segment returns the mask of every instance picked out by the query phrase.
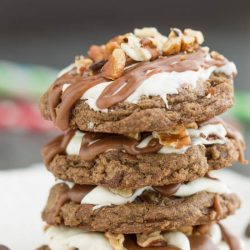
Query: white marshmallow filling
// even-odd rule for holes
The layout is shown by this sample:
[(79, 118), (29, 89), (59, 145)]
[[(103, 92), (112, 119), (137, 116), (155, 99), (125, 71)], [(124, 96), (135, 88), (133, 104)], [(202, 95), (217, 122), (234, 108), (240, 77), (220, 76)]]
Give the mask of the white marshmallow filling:
[[(107, 237), (103, 233), (99, 233), (87, 232), (81, 229), (75, 229), (63, 227), (55, 226), (50, 226), (46, 231), (46, 243), (51, 250), (70, 250), (74, 249), (83, 250), (116, 250), (110, 243)], [(173, 232), (167, 232), (162, 234), (163, 237), (169, 245), (174, 246), (181, 249), (190, 250), (191, 248), (189, 240), (187, 236), (183, 233), (179, 231), (175, 231)], [(209, 230), (208, 235), (213, 243), (217, 246), (219, 250), (230, 250), (229, 246), (223, 239), (223, 238), (220, 226), (214, 223)]]
[[(93, 210), (108, 206), (117, 205), (121, 205), (134, 202), (143, 192), (147, 191), (151, 191), (156, 192), (153, 187), (149, 186), (144, 187), (136, 189), (131, 195), (127, 196), (123, 196), (117, 193), (115, 193), (110, 190), (102, 186), (98, 186), (94, 188), (83, 197), (80, 204), (89, 204), (94, 205)], [(213, 179), (206, 177), (202, 177), (190, 182), (186, 184), (181, 184), (178, 190), (171, 196), (180, 197), (188, 197), (200, 192), (206, 192), (220, 194), (229, 193), (230, 191), (226, 184), (217, 179)]]

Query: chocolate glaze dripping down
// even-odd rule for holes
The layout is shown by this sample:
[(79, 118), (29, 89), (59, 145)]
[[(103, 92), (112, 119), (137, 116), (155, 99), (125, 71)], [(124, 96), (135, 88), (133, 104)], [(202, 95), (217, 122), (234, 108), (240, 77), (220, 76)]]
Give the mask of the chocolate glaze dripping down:
[(43, 145), (42, 154), (43, 158), (46, 165), (48, 165), (53, 159), (57, 154), (65, 154), (65, 151), (67, 146), (74, 135), (76, 131), (70, 130), (64, 135), (61, 135), (57, 137), (46, 145), (44, 147)]
[[(188, 70), (197, 71), (201, 67), (207, 68), (214, 65), (221, 66), (225, 64), (225, 60), (215, 60), (213, 59), (208, 62), (206, 59), (207, 53), (202, 50), (197, 50), (199, 51), (189, 54), (181, 54), (169, 57), (164, 57), (148, 62), (142, 62), (133, 67), (128, 69), (122, 76), (108, 85), (99, 96), (96, 102), (97, 107), (101, 109), (108, 108), (118, 103), (126, 100), (143, 82), (148, 76), (146, 71), (151, 71), (150, 75), (161, 72), (183, 72)], [(75, 104), (87, 90), (99, 84), (108, 81), (102, 77), (100, 73), (93, 76), (87, 76), (89, 75), (77, 76), (75, 69), (58, 78), (50, 88), (48, 92), (48, 103), (51, 115), (51, 118), (56, 126), (65, 131), (69, 126), (71, 111)], [(66, 83), (71, 84), (62, 94), (62, 87)]]
[(82, 199), (91, 191), (95, 188), (95, 186), (87, 185), (83, 185), (73, 184), (75, 185), (71, 188), (70, 188), (63, 193), (62, 194), (59, 199), (56, 203), (54, 209), (54, 214), (57, 215), (59, 214), (61, 208), (65, 203), (70, 202), (74, 202), (80, 204), (81, 204)]
[(219, 250), (219, 249), (212, 241), (208, 235), (192, 235), (187, 238), (189, 238), (190, 246), (191, 250)]

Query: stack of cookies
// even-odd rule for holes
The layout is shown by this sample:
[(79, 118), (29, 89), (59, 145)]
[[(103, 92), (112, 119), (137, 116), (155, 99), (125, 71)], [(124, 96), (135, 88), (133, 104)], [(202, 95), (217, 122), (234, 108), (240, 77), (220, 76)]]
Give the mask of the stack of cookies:
[(51, 189), (47, 203), (42, 215), (43, 219), (48, 225), (46, 229), (47, 245), (39, 249), (62, 250), (140, 250), (241, 250), (241, 242), (219, 222), (232, 214), (240, 207), (240, 200), (227, 185), (215, 177), (210, 171), (228, 167), (238, 161), (245, 164), (244, 155), (245, 144), (241, 134), (231, 125), (217, 117), (233, 105), (233, 80), (237, 72), (235, 65), (217, 52), (210, 52), (208, 47), (201, 47), (204, 40), (202, 32), (189, 29), (182, 31), (176, 28), (171, 29), (169, 35), (165, 36), (153, 28), (143, 28), (115, 37), (102, 46), (92, 45), (86, 56), (77, 56), (74, 63), (59, 73), (58, 77), (40, 101), (40, 109), (45, 119), (51, 120), (64, 133), (43, 147), (43, 158), (48, 170), (60, 181)]

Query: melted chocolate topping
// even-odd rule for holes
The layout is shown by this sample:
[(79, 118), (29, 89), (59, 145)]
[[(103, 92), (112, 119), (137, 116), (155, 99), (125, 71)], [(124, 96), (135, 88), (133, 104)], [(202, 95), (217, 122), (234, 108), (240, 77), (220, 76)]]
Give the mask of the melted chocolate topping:
[(59, 199), (56, 203), (54, 209), (56, 215), (59, 214), (61, 208), (65, 203), (70, 202), (74, 202), (80, 204), (81, 204), (82, 199), (92, 190), (96, 187), (95, 186), (87, 185), (81, 185), (75, 184), (70, 190), (70, 188), (63, 193), (62, 194)]
[(65, 135), (61, 135), (57, 137), (47, 144), (48, 145), (43, 146), (42, 153), (43, 158), (45, 162), (45, 164), (49, 164), (57, 154), (65, 154), (65, 151), (67, 146), (74, 135), (75, 133), (75, 131), (70, 130), (69, 129)]
[[(158, 140), (159, 139), (152, 138), (146, 147), (142, 148), (138, 148), (137, 146), (140, 142), (133, 138), (121, 135), (113, 135), (97, 133), (85, 133), (83, 137), (79, 154), (81, 159), (88, 161), (95, 159), (98, 155), (111, 149), (115, 150), (125, 150), (128, 154), (135, 155), (140, 154), (155, 153), (159, 151), (162, 147)], [(74, 135), (74, 132), (70, 131), (66, 133), (65, 138), (61, 135), (46, 145), (43, 149), (43, 157), (46, 165), (50, 163), (54, 157), (58, 154), (64, 154), (67, 146), (70, 141)]]
[(190, 246), (191, 250), (219, 250), (219, 248), (212, 242), (211, 238), (207, 235), (192, 235), (187, 238), (189, 238)]
[[(206, 60), (207, 53), (202, 50), (197, 50), (199, 51), (189, 54), (181, 54), (168, 57), (162, 57), (152, 61), (139, 63), (131, 67), (125, 71), (124, 75), (110, 83), (103, 91), (98, 98), (96, 102), (97, 107), (101, 109), (109, 108), (114, 105), (127, 99), (143, 82), (150, 75), (162, 72), (182, 72), (190, 70), (193, 71), (198, 71), (200, 67), (207, 68), (214, 65), (221, 66), (225, 64), (225, 60)], [(83, 95), (89, 89), (99, 84), (108, 81), (102, 77), (101, 73), (91, 76), (87, 75), (87, 73), (82, 76), (77, 75), (75, 68), (57, 79), (50, 88), (48, 94), (48, 103), (52, 119), (55, 125), (62, 130), (66, 130), (69, 126), (71, 111), (75, 104)], [(71, 85), (62, 93), (62, 88), (65, 83), (66, 83)], [(150, 71), (149, 75), (146, 73)]]

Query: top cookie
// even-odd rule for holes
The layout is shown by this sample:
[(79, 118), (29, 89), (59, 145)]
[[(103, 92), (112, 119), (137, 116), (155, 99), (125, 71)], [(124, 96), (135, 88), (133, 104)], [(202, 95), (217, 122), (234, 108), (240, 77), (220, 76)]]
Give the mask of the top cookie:
[(202, 122), (222, 113), (233, 105), (233, 78), (237, 72), (235, 65), (217, 52), (209, 52), (209, 48), (199, 46), (205, 41), (201, 32), (187, 29), (183, 32), (178, 29), (172, 29), (168, 37), (161, 34), (154, 28), (144, 28), (142, 29), (135, 29), (134, 33), (130, 33), (113, 38), (107, 44), (100, 46), (91, 46), (86, 57), (82, 56), (76, 57), (75, 63), (61, 72), (56, 80), (40, 100), (40, 109), (45, 118), (53, 121), (56, 126), (62, 130), (70, 128), (86, 131), (126, 134), (134, 132), (153, 131), (163, 131), (179, 124), (187, 124), (191, 122)]

